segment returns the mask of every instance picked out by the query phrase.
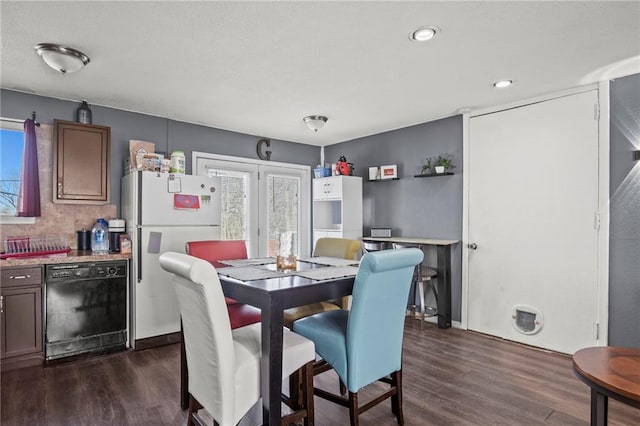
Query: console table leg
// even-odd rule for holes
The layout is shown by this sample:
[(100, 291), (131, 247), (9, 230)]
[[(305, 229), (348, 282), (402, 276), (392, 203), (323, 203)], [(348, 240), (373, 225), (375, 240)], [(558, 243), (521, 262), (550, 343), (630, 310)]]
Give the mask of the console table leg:
[(594, 389), (591, 389), (591, 426), (603, 426), (607, 425), (608, 419), (608, 397), (598, 392)]

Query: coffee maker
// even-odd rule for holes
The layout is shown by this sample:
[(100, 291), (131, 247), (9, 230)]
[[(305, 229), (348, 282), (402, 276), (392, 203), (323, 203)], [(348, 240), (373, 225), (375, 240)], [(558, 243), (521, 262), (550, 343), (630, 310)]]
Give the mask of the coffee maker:
[(108, 221), (109, 241), (109, 251), (113, 253), (120, 253), (120, 235), (125, 234), (125, 221), (122, 219), (113, 219)]

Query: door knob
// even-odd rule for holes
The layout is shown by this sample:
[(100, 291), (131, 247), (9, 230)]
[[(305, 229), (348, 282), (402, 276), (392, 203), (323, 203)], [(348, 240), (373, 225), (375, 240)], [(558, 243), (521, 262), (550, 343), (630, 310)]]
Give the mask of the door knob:
[(472, 250), (476, 250), (477, 248), (477, 244), (475, 243), (469, 243), (471, 244), (467, 244), (467, 247)]

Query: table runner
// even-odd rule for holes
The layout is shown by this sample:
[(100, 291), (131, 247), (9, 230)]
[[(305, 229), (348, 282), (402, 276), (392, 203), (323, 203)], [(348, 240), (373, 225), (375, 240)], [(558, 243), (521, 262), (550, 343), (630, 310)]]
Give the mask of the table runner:
[(226, 265), (237, 267), (257, 265), (271, 264), (276, 262), (276, 259), (273, 257), (267, 257), (265, 258), (239, 259), (227, 260), (221, 260), (218, 262)]
[(355, 276), (358, 270), (358, 267), (352, 266), (339, 266), (333, 267), (320, 268), (303, 271), (297, 271), (292, 273), (298, 276), (315, 280), (326, 280), (336, 278)]
[(319, 256), (315, 257), (301, 258), (297, 260), (302, 262), (318, 264), (323, 265), (334, 266), (338, 267), (339, 266), (358, 265), (359, 261), (358, 260), (338, 258), (325, 256)]
[(279, 271), (269, 270), (269, 269), (252, 266), (240, 266), (238, 267), (233, 267), (217, 268), (217, 272), (222, 275), (228, 276), (228, 277), (243, 281), (249, 281), (282, 277), (293, 274)]

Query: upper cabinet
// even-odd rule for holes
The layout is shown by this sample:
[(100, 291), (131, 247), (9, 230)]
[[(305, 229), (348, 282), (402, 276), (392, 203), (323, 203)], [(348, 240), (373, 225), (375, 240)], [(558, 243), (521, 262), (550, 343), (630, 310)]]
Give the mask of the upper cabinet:
[(110, 187), (110, 127), (84, 124), (58, 120), (54, 120), (53, 193), (53, 203), (82, 204), (105, 204), (109, 203)]
[(338, 199), (342, 198), (343, 192), (343, 186), (346, 186), (345, 181), (350, 183), (355, 181), (361, 182), (361, 178), (348, 179), (352, 177), (340, 176), (332, 176), (334, 177), (317, 178), (313, 180), (313, 197), (315, 200), (330, 199)]

